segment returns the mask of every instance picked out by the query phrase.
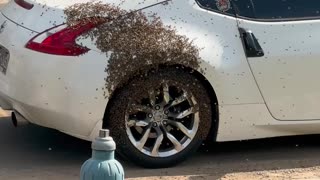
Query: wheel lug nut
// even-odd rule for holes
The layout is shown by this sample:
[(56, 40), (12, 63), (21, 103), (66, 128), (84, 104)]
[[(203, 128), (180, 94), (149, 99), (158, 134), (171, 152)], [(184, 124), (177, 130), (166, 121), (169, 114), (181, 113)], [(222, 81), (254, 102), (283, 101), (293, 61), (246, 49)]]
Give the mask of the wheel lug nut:
[(167, 116), (169, 113), (169, 111), (167, 110), (164, 112)]
[(160, 106), (156, 106), (155, 109), (158, 110), (160, 109)]
[(148, 114), (148, 117), (151, 118), (154, 116), (152, 114)]
[(165, 119), (162, 123), (165, 125), (167, 125), (167, 121)]
[(153, 124), (154, 127), (157, 127), (158, 125), (155, 121)]

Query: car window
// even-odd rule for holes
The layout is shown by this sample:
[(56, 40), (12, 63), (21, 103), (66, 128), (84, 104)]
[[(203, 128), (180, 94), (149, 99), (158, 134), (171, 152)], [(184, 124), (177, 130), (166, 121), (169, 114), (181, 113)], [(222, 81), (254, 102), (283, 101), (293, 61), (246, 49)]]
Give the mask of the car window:
[(239, 16), (251, 18), (255, 18), (255, 16), (253, 8), (252, 1), (250, 0), (233, 0), (233, 4), (235, 11), (235, 13)]
[(282, 19), (301, 19), (315, 18), (320, 17), (320, 0), (234, 0), (235, 5), (237, 10), (237, 14), (241, 16), (246, 17), (260, 19), (275, 19), (273, 20)]
[(201, 7), (205, 9), (211, 10), (217, 12), (225, 14), (234, 15), (234, 12), (232, 8), (231, 1), (232, 0), (196, 0), (200, 6)]

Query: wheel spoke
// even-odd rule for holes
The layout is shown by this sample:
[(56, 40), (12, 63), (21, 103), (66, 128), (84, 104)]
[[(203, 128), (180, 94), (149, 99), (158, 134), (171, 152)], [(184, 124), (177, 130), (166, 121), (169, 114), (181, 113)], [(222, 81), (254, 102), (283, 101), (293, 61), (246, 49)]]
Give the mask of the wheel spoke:
[(182, 119), (194, 113), (198, 112), (198, 108), (194, 107), (192, 107), (180, 113), (172, 115), (173, 114), (169, 115), (177, 119)]
[(144, 130), (142, 138), (136, 143), (136, 147), (141, 151), (142, 150), (144, 146), (147, 141), (150, 134), (151, 128), (151, 126), (150, 126), (145, 130)]
[(169, 103), (170, 99), (169, 88), (168, 84), (164, 83), (162, 89), (163, 87), (163, 100), (165, 105)]
[(183, 94), (170, 103), (169, 107), (172, 107), (177, 105), (187, 100), (187, 96), (185, 93)]
[(179, 128), (179, 130), (183, 132), (188, 138), (192, 139), (194, 137), (195, 133), (195, 132), (192, 131), (187, 128), (180, 122), (169, 120), (168, 119), (168, 123), (178, 128)]
[(152, 111), (153, 110), (149, 107), (144, 105), (132, 104), (130, 107), (130, 111), (133, 112), (142, 112), (151, 113)]
[(147, 126), (149, 123), (144, 120), (139, 120), (131, 119), (127, 122), (127, 126), (130, 127), (136, 126), (143, 127)]
[(166, 131), (165, 131), (167, 138), (173, 143), (175, 150), (179, 151), (178, 152), (182, 150), (183, 148), (180, 142), (170, 133)]
[(159, 154), (159, 148), (163, 140), (163, 134), (161, 130), (157, 128), (156, 130), (157, 132), (157, 136), (158, 136), (152, 149), (151, 155), (152, 154), (154, 156), (158, 156)]

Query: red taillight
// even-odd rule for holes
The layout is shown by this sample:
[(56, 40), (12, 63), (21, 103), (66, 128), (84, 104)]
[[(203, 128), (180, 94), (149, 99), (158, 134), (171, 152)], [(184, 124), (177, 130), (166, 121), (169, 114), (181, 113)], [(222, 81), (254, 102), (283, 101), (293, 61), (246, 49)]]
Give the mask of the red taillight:
[[(89, 51), (90, 49), (81, 46), (76, 43), (76, 39), (81, 35), (101, 24), (106, 21), (85, 21), (87, 22), (82, 22), (75, 26), (69, 27), (65, 25), (60, 25), (45, 31), (45, 32), (39, 34), (33, 38), (26, 44), (26, 48), (36, 51), (49, 54), (69, 56), (77, 56), (85, 53)], [(51, 34), (42, 39), (42, 35)], [(60, 28), (63, 29), (56, 30)], [(41, 39), (39, 43), (39, 38)]]
[(34, 5), (30, 3), (25, 1), (26, 0), (14, 0), (14, 2), (23, 8), (27, 9), (28, 10), (32, 9)]

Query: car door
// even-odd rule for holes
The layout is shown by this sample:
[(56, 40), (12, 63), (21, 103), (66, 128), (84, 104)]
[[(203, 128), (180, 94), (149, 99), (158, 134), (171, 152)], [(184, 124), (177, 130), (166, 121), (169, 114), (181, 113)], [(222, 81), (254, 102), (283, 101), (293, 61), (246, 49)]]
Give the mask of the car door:
[(320, 0), (310, 0), (306, 1), (300, 0), (270, 0), (266, 1), (260, 0), (233, 0), (233, 5), (237, 15), (239, 29), (242, 35), (242, 39), (250, 67), (266, 104), (270, 112), (276, 120), (316, 120), (320, 119), (320, 84), (319, 80), (320, 74)]

